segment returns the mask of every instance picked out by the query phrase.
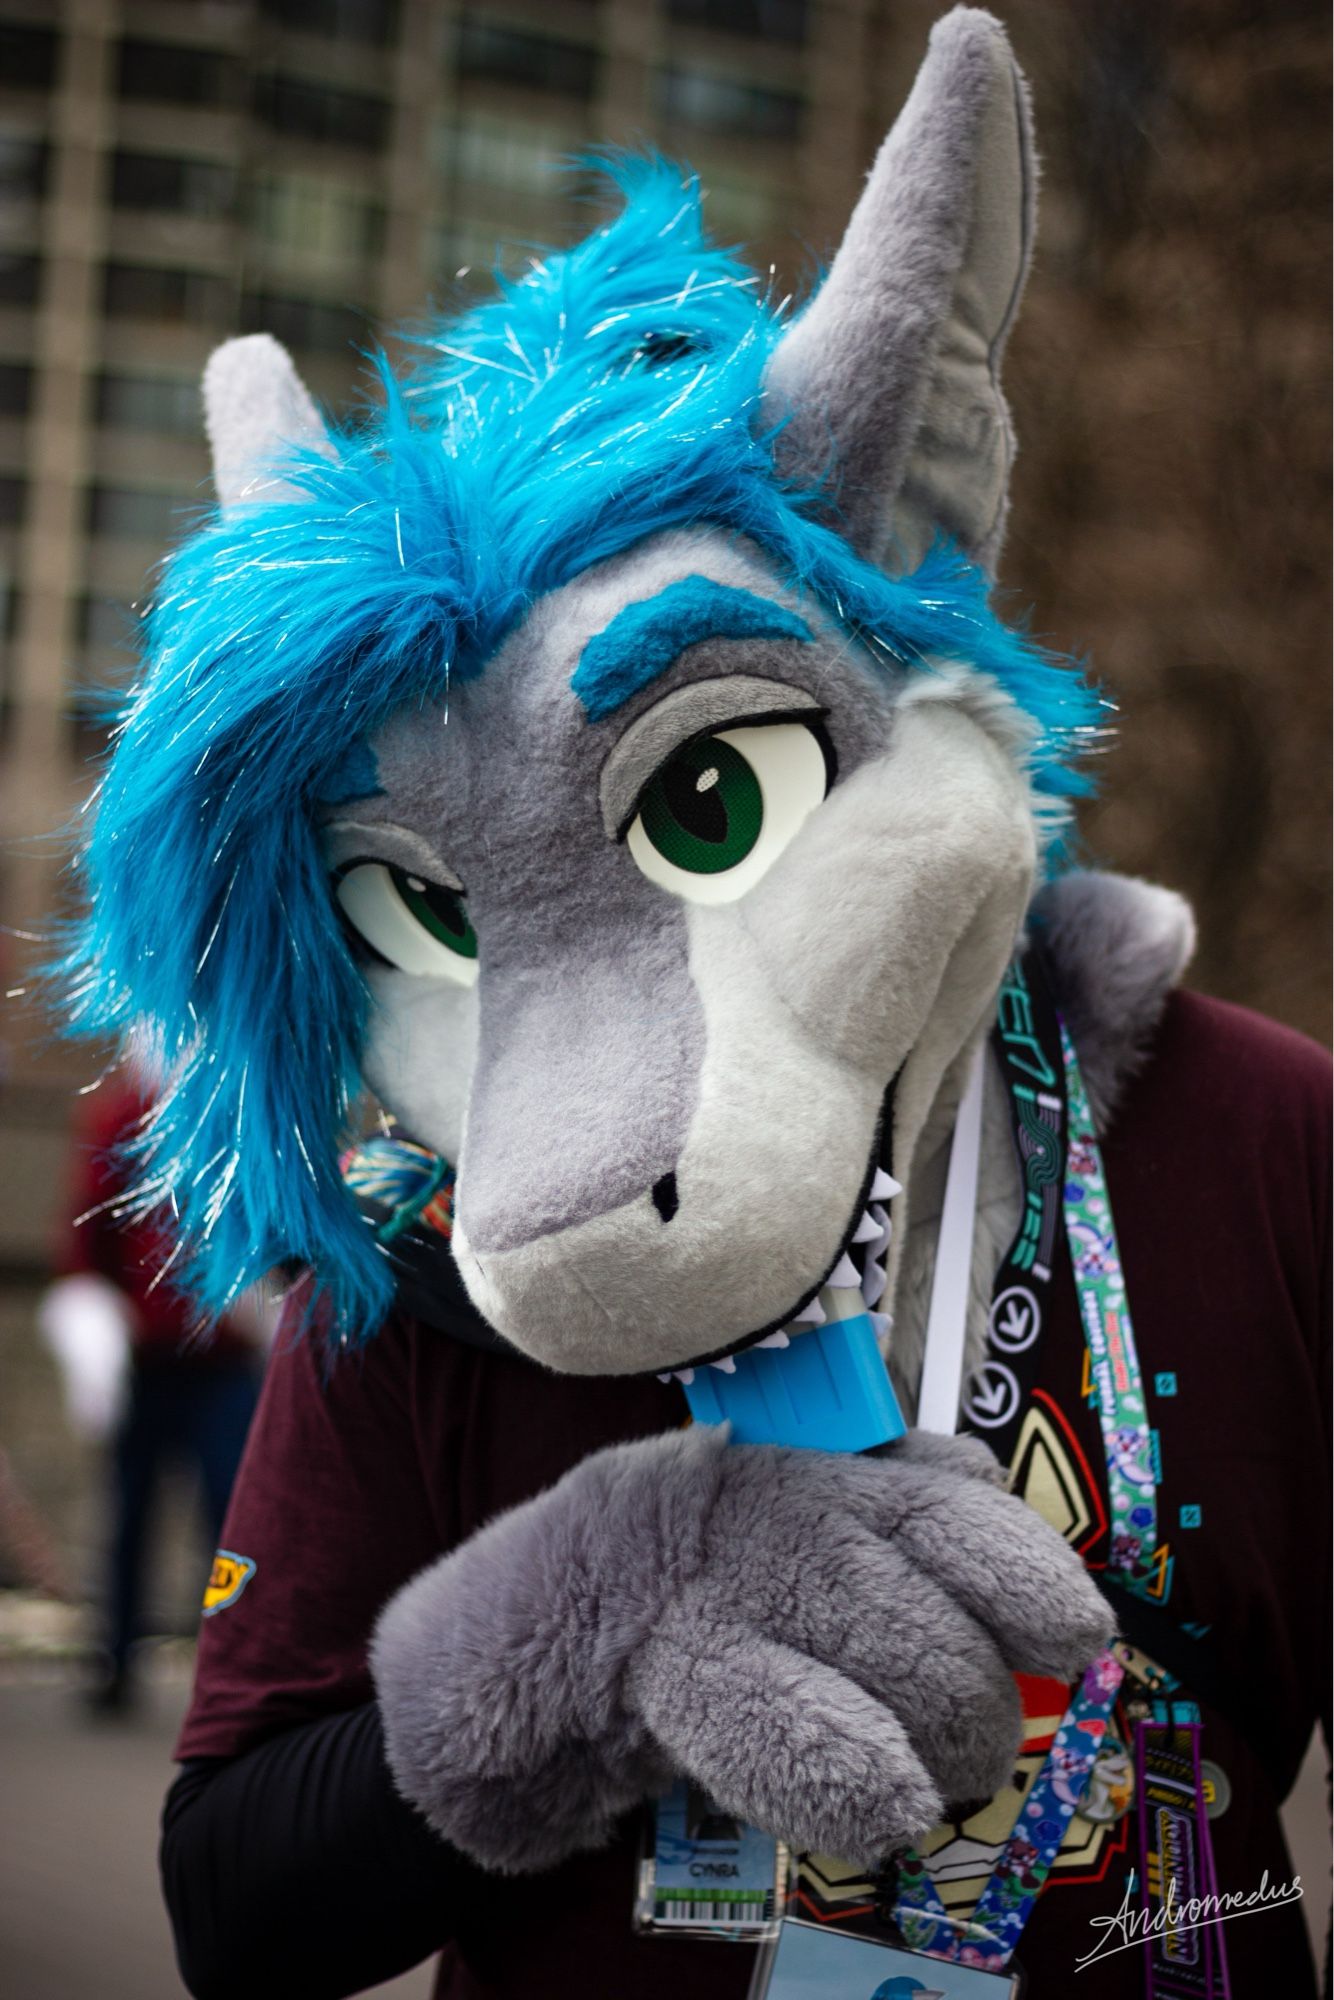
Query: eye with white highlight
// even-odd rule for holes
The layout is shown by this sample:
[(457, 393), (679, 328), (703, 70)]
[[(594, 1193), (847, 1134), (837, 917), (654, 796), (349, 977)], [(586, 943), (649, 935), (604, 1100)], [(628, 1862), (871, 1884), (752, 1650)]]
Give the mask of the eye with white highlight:
[(347, 867), (335, 881), (335, 895), (341, 910), (360, 937), (394, 968), (417, 977), (447, 980), (467, 987), (478, 978), (478, 941), (466, 911), (463, 893), (460, 887), (432, 882), (404, 867), (365, 860)]
[(675, 895), (697, 903), (719, 905), (743, 897), (765, 874), (826, 795), (830, 780), (829, 758), (821, 733), (809, 722), (784, 720), (722, 729), (687, 741), (661, 764), (640, 795), (625, 841), (643, 875)]

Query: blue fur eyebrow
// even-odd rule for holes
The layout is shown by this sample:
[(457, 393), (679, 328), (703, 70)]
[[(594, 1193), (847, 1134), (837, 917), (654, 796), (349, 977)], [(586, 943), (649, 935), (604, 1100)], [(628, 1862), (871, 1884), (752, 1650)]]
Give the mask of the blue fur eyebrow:
[(585, 645), (570, 684), (592, 722), (603, 719), (666, 670), (686, 648), (709, 638), (780, 638), (812, 641), (810, 629), (800, 617), (772, 600), (745, 589), (723, 585), (701, 575), (692, 575), (669, 585), (653, 597), (628, 604)]

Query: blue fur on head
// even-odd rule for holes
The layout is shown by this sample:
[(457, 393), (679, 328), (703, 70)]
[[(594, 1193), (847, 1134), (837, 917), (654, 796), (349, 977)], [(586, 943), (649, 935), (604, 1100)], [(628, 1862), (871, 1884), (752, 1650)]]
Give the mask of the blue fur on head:
[(1085, 785), (1070, 763), (1099, 706), (1083, 680), (994, 617), (982, 574), (941, 549), (910, 579), (890, 579), (859, 560), (806, 496), (783, 488), (756, 420), (763, 369), (785, 323), (748, 272), (703, 237), (697, 188), (661, 162), (618, 166), (624, 205), (619, 217), (439, 332), (406, 385), (384, 374), (385, 404), (363, 429), (336, 437), (336, 462), (309, 453), (284, 469), (297, 492), (211, 519), (169, 558), (148, 619), (145, 670), (123, 716), (79, 867), (87, 904), (60, 970), (74, 1034), (132, 1036), (149, 1046), (167, 1083), (142, 1146), (142, 1202), (175, 1205), (186, 1281), (211, 1314), (283, 1258), (316, 1264), (344, 1338), (373, 1332), (393, 1296), (389, 1267), (340, 1182), (337, 1153), (356, 1092), (368, 994), (342, 936), (316, 842), (316, 805), (375, 775), (363, 746), (395, 709), (438, 697), (454, 677), (474, 676), (537, 598), (658, 530), (704, 522), (747, 537), (871, 646), (922, 669), (932, 656), (967, 660), (995, 679), (1034, 720), (1033, 783), (1056, 817)]

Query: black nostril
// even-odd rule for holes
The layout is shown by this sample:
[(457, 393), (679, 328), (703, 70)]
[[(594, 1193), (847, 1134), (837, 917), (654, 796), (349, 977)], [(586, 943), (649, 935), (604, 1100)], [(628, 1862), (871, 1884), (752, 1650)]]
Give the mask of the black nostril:
[(669, 1172), (660, 1178), (654, 1185), (651, 1191), (651, 1196), (655, 1207), (664, 1223), (670, 1222), (678, 1211), (679, 1203), (676, 1176), (674, 1172)]

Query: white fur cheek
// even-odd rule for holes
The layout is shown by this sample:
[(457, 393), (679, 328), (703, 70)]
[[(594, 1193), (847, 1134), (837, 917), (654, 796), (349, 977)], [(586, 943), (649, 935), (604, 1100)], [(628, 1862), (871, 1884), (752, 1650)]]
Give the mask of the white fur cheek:
[(477, 1050), (479, 1013), (477, 987), (463, 988), (449, 981), (420, 978), (383, 968), (374, 968), (366, 975), (372, 998), (362, 1065), (364, 1081), (410, 1136), (455, 1162), (460, 1158), (464, 1124)]
[(977, 968), (977, 994), (951, 995), (976, 1015), (1003, 968), (1032, 888), (1037, 849), (1026, 781), (1003, 750), (967, 715), (944, 704), (910, 709), (899, 716), (891, 748), (840, 782), (759, 886), (735, 908), (783, 1001), (825, 1044), (853, 1063), (881, 1068), (887, 1056), (901, 1058), (904, 1023), (914, 1038), (937, 999), (941, 976), (954, 948), (987, 909), (1007, 936), (999, 944), (999, 964)]

